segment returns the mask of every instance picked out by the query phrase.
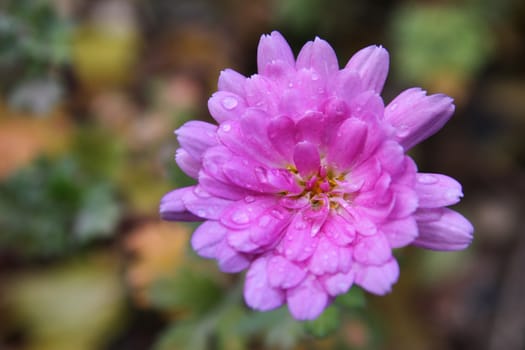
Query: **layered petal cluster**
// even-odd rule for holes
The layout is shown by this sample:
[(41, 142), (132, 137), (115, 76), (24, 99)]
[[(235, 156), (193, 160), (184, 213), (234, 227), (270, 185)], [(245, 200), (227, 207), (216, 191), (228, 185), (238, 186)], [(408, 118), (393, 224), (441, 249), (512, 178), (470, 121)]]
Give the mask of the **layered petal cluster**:
[(473, 227), (463, 216), (447, 207), (458, 202), (462, 196), (461, 184), (450, 177), (438, 174), (419, 173), (414, 162), (405, 151), (438, 131), (454, 113), (453, 100), (445, 95), (429, 95), (417, 88), (406, 90), (385, 107), (380, 94), (388, 72), (388, 53), (383, 47), (371, 46), (356, 53), (341, 70), (331, 45), (320, 38), (305, 44), (296, 59), (284, 38), (277, 31), (261, 38), (258, 49), (258, 73), (248, 78), (232, 70), (224, 70), (219, 77), (218, 90), (209, 100), (209, 110), (218, 125), (191, 120), (176, 131), (180, 145), (175, 159), (183, 171), (197, 180), (197, 185), (169, 192), (161, 201), (160, 214), (166, 220), (203, 221), (193, 234), (191, 244), (201, 257), (216, 259), (221, 271), (233, 273), (247, 269), (244, 293), (246, 303), (256, 310), (270, 310), (286, 303), (292, 315), (299, 320), (315, 319), (338, 294), (346, 293), (354, 283), (372, 293), (381, 295), (389, 292), (398, 278), (399, 268), (391, 249), (412, 245), (438, 250), (457, 250), (466, 248), (472, 240)]

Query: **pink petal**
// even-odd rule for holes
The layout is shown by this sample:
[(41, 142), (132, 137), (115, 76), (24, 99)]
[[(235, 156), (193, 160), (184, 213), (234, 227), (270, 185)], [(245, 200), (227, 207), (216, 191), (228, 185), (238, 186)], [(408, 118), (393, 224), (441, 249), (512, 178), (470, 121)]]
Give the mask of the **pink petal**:
[(418, 229), (416, 221), (413, 215), (405, 218), (396, 220), (390, 220), (386, 222), (382, 225), (381, 230), (384, 234), (390, 244), (391, 248), (398, 248), (403, 247), (411, 243), (418, 235)]
[(298, 55), (296, 66), (297, 70), (304, 69), (314, 69), (317, 73), (321, 75), (320, 79), (324, 79), (336, 73), (339, 69), (337, 57), (332, 47), (324, 40), (316, 37), (314, 41), (305, 44)]
[(355, 277), (355, 271), (351, 270), (345, 273), (337, 273), (328, 277), (324, 278), (323, 283), (326, 290), (330, 296), (334, 297), (341, 294), (347, 293), (354, 281)]
[(394, 192), (395, 200), (395, 204), (390, 214), (390, 218), (403, 218), (414, 213), (418, 207), (418, 196), (416, 192), (413, 188), (407, 186), (399, 185), (393, 185), (392, 188)]
[(160, 215), (163, 220), (174, 221), (201, 221), (204, 219), (199, 217), (188, 211), (183, 201), (184, 195), (192, 192), (195, 186), (191, 186), (172, 191), (165, 195), (162, 199), (160, 205)]
[(311, 111), (313, 112), (309, 112), (304, 116), (297, 122), (297, 141), (307, 141), (315, 145), (319, 146), (322, 144), (324, 131), (325, 130), (326, 120), (324, 116), (321, 112), (315, 112)]
[(320, 156), (316, 146), (308, 141), (301, 141), (295, 145), (293, 157), (295, 165), (299, 173), (303, 176), (313, 175), (319, 171), (320, 163)]
[(355, 229), (353, 225), (342, 216), (338, 214), (331, 211), (323, 226), (321, 230), (327, 238), (336, 244), (340, 246), (344, 246), (352, 242), (355, 238)]
[(454, 179), (448, 176), (439, 174), (418, 173), (417, 176), (417, 181), (415, 187), (419, 200), (419, 207), (426, 208), (436, 208), (455, 204), (459, 202), (461, 197), (463, 196), (461, 184)]
[(328, 305), (329, 299), (321, 284), (313, 277), (311, 276), (306, 278), (303, 282), (296, 287), (288, 290), (286, 296), (289, 310), (293, 317), (298, 320), (312, 320), (318, 317), (326, 307)]
[(426, 92), (418, 88), (411, 88), (403, 92), (390, 103), (385, 110), (384, 119), (396, 128), (396, 138), (405, 149), (407, 150), (437, 132), (451, 117), (455, 109), (452, 98), (442, 94), (438, 94), (426, 96)]
[(302, 212), (296, 213), (287, 229), (285, 236), (281, 241), (278, 250), (288, 259), (295, 261), (303, 261), (310, 257), (315, 249), (319, 240), (319, 236), (312, 234), (313, 226), (313, 222), (309, 218), (305, 217), (304, 210)]
[(426, 209), (425, 212), (431, 212), (436, 216), (434, 220), (418, 221), (419, 235), (414, 241), (413, 245), (424, 248), (435, 250), (447, 251), (460, 250), (464, 249), (469, 246), (473, 238), (473, 227), (469, 221), (460, 214), (448, 208), (436, 208), (434, 209)]
[(353, 256), (354, 260), (365, 265), (381, 265), (387, 262), (392, 257), (392, 251), (389, 243), (385, 237), (381, 232), (377, 232), (375, 235), (363, 237), (359, 239), (357, 244), (354, 245)]
[(236, 273), (248, 268), (251, 262), (250, 257), (246, 254), (240, 253), (231, 248), (224, 238), (219, 244), (217, 248), (217, 252), (216, 257), (218, 264), (220, 270), (227, 273)]
[(339, 272), (347, 272), (350, 268), (352, 258), (351, 249), (347, 247), (340, 247), (331, 242), (328, 238), (321, 236), (316, 249), (310, 260), (309, 266), (309, 270), (316, 275), (333, 274)]
[(372, 45), (359, 51), (351, 57), (345, 68), (358, 72), (362, 81), (364, 90), (373, 90), (379, 93), (381, 92), (387, 76), (389, 67), (389, 54), (383, 47)]
[(211, 96), (208, 101), (208, 107), (209, 111), (212, 116), (218, 123), (222, 123), (228, 120), (234, 120), (239, 118), (243, 115), (247, 108), (245, 100), (241, 97), (233, 93), (225, 91), (218, 91)]
[(268, 282), (267, 265), (267, 257), (260, 257), (252, 263), (247, 273), (244, 288), (244, 298), (248, 306), (256, 310), (265, 311), (277, 308), (283, 304), (285, 296), (281, 289), (271, 287)]
[(362, 84), (360, 77), (358, 73), (352, 70), (346, 68), (337, 72), (335, 79), (334, 79), (328, 83), (332, 85), (329, 87), (334, 91), (336, 96), (340, 98), (347, 103), (353, 100), (357, 95), (363, 91)]
[(200, 170), (202, 166), (201, 162), (192, 157), (185, 149), (179, 148), (176, 152), (175, 159), (176, 163), (182, 170), (185, 173), (189, 176), (196, 179)]
[(278, 105), (282, 95), (282, 88), (276, 86), (278, 82), (261, 75), (254, 75), (247, 79), (245, 86), (245, 94), (247, 105), (264, 111), (268, 114), (272, 116), (280, 114), (279, 112)]
[(304, 269), (280, 255), (275, 255), (270, 257), (268, 261), (268, 277), (269, 283), (272, 287), (277, 288), (287, 289), (295, 286), (299, 283), (304, 279), (306, 275), (305, 269)]
[(279, 199), (272, 196), (249, 196), (232, 204), (223, 214), (220, 219), (221, 223), (227, 227), (237, 230), (245, 229), (251, 226), (256, 220), (258, 218), (269, 209), (275, 207)]
[(230, 92), (239, 96), (244, 96), (244, 85), (246, 81), (246, 77), (235, 71), (231, 69), (226, 69), (220, 72), (218, 83), (218, 90), (223, 91)]
[(364, 265), (358, 268), (356, 272), (355, 283), (357, 284), (369, 292), (379, 295), (384, 295), (391, 291), (392, 285), (397, 281), (399, 274), (399, 266), (394, 258), (393, 258), (381, 266)]
[(199, 186), (195, 186), (193, 190), (185, 192), (182, 198), (185, 207), (196, 216), (207, 219), (218, 220), (227, 208), (234, 203), (233, 201), (216, 197), (209, 194)]
[(215, 221), (206, 221), (199, 226), (194, 232), (191, 238), (191, 244), (194, 251), (200, 256), (206, 258), (216, 258), (218, 253), (218, 247), (222, 241), (223, 241), (227, 231), (227, 229), (219, 223)]
[(348, 170), (355, 161), (357, 157), (363, 149), (367, 135), (367, 125), (362, 121), (355, 118), (349, 118), (341, 125), (332, 142), (329, 146), (327, 153), (327, 163), (330, 164), (340, 170)]
[(200, 171), (198, 179), (199, 185), (207, 192), (216, 197), (232, 200), (238, 200), (250, 195), (255, 193), (238, 187), (228, 182), (222, 181), (216, 178), (215, 174), (210, 175), (205, 171)]
[(282, 35), (278, 31), (274, 31), (269, 35), (263, 35), (260, 40), (258, 48), (257, 57), (258, 70), (259, 74), (268, 75), (275, 75), (276, 72), (281, 72), (281, 70), (288, 70), (294, 67), (295, 62), (292, 50)]
[(267, 128), (268, 138), (271, 142), (274, 149), (281, 155), (284, 160), (290, 161), (293, 156), (293, 150), (296, 142), (295, 137), (296, 130), (294, 121), (290, 118), (285, 116), (278, 116), (271, 119), (269, 123)]
[(217, 144), (216, 134), (217, 126), (201, 121), (189, 121), (175, 131), (178, 140), (182, 148), (186, 150), (192, 157), (198, 160), (201, 160), (204, 152), (209, 148)]

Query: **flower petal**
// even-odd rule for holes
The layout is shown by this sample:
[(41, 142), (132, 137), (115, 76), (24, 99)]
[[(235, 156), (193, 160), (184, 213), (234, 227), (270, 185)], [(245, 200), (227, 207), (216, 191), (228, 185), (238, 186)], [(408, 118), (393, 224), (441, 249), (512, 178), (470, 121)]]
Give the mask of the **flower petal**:
[(225, 91), (218, 91), (211, 96), (208, 101), (208, 108), (211, 115), (219, 124), (228, 120), (240, 118), (246, 110), (247, 106), (243, 98), (233, 93)]
[(293, 157), (295, 165), (300, 175), (304, 176), (308, 176), (318, 172), (320, 167), (320, 156), (317, 147), (313, 144), (307, 141), (301, 141), (295, 145)]
[(218, 127), (212, 124), (200, 121), (189, 121), (175, 131), (178, 141), (183, 149), (185, 149), (194, 159), (201, 160), (204, 153), (207, 149), (217, 144), (216, 133)]
[(438, 94), (427, 96), (425, 91), (418, 88), (411, 88), (403, 92), (390, 103), (385, 110), (384, 119), (392, 125), (396, 130), (396, 138), (406, 151), (435, 133), (442, 128), (445, 123), (450, 119), (455, 109), (453, 99), (443, 94)]
[(331, 210), (321, 230), (327, 238), (336, 244), (340, 246), (344, 246), (352, 242), (355, 238), (356, 233), (353, 225), (342, 216), (332, 211)]
[(333, 297), (348, 292), (354, 281), (355, 277), (355, 271), (351, 270), (345, 273), (337, 273), (333, 275), (327, 276), (323, 281), (324, 286), (329, 295)]
[(365, 144), (368, 130), (367, 125), (361, 120), (354, 118), (349, 118), (341, 125), (332, 142), (329, 146), (327, 153), (327, 163), (342, 171), (349, 169), (352, 164), (356, 161), (356, 157), (361, 153)]
[(458, 203), (463, 195), (461, 184), (454, 179), (448, 176), (439, 174), (418, 173), (415, 187), (419, 200), (419, 207), (426, 208), (434, 208), (452, 205)]
[(320, 79), (325, 79), (338, 71), (339, 67), (337, 57), (332, 47), (324, 40), (316, 37), (315, 40), (304, 45), (298, 55), (296, 65), (297, 70), (304, 69), (314, 69), (317, 73), (321, 75)]
[(309, 276), (300, 284), (296, 287), (288, 290), (286, 296), (289, 310), (293, 317), (298, 320), (313, 320), (319, 316), (328, 304), (329, 300), (327, 293), (324, 290), (320, 282), (312, 276)]
[(182, 170), (185, 173), (189, 176), (196, 179), (200, 170), (202, 166), (201, 162), (192, 157), (187, 151), (182, 148), (176, 150), (175, 160), (177, 164)]
[(280, 255), (275, 255), (270, 257), (268, 263), (268, 277), (269, 283), (272, 287), (279, 288), (287, 289), (295, 286), (301, 282), (306, 276), (306, 271), (295, 263), (291, 262), (291, 261)]
[(161, 199), (160, 208), (160, 215), (163, 220), (174, 221), (202, 221), (204, 218), (199, 217), (188, 211), (183, 201), (183, 197), (188, 193), (192, 192), (195, 186), (191, 186), (172, 191), (167, 194)]
[(295, 127), (295, 123), (291, 118), (284, 116), (278, 116), (271, 119), (269, 123), (267, 128), (268, 138), (271, 142), (274, 149), (281, 155), (284, 160), (291, 160), (293, 156), (293, 149), (296, 142), (295, 137), (296, 132)]
[(218, 220), (227, 208), (234, 203), (233, 201), (216, 197), (211, 195), (204, 190), (203, 190), (201, 186), (195, 186), (192, 191), (185, 192), (182, 198), (185, 207), (196, 216), (207, 219)]
[(285, 297), (284, 292), (280, 289), (271, 287), (268, 282), (267, 261), (267, 257), (260, 257), (252, 263), (247, 273), (244, 288), (244, 298), (248, 306), (256, 310), (265, 311), (277, 308), (283, 304)]
[(373, 90), (379, 93), (381, 92), (387, 76), (389, 67), (389, 54), (383, 47), (372, 45), (361, 50), (352, 56), (346, 66), (346, 68), (356, 71), (360, 75), (364, 90)]
[(274, 31), (269, 35), (263, 35), (259, 42), (257, 55), (258, 73), (264, 75), (274, 75), (282, 69), (287, 70), (292, 68), (295, 66), (295, 62), (292, 50), (282, 35), (278, 31)]
[(428, 220), (418, 220), (419, 235), (412, 244), (416, 246), (428, 249), (445, 251), (462, 250), (469, 246), (473, 238), (473, 227), (471, 223), (460, 214), (448, 208), (436, 208), (434, 209), (427, 209), (419, 210), (435, 215), (434, 219)]
[(200, 256), (206, 258), (217, 258), (218, 248), (219, 244), (223, 241), (226, 234), (227, 230), (226, 228), (215, 221), (205, 221), (195, 230), (191, 238), (191, 245), (194, 251)]
[(309, 270), (316, 275), (333, 274), (339, 272), (348, 272), (350, 268), (352, 259), (352, 250), (348, 247), (340, 247), (331, 242), (328, 238), (321, 236), (317, 247), (310, 260), (309, 266)]
[(223, 91), (230, 92), (239, 96), (244, 96), (244, 85), (246, 81), (246, 77), (235, 71), (231, 69), (226, 69), (220, 72), (218, 83), (218, 90)]
[(389, 220), (382, 224), (381, 230), (384, 234), (390, 244), (391, 248), (399, 248), (407, 245), (411, 243), (418, 235), (418, 227), (415, 219), (412, 215), (402, 219), (393, 220)]
[(215, 221), (206, 221), (196, 229), (191, 239), (192, 248), (202, 257), (207, 258), (217, 258), (220, 271), (231, 273), (240, 272), (249, 266), (250, 260), (246, 254), (239, 253), (232, 249), (227, 243), (225, 239), (227, 229), (219, 223)]
[(319, 235), (312, 234), (314, 222), (311, 221), (305, 214), (306, 210), (296, 213), (286, 231), (285, 235), (278, 246), (278, 250), (288, 259), (295, 261), (303, 261), (310, 257), (314, 251), (319, 240)]
[(379, 295), (384, 295), (391, 291), (392, 285), (397, 281), (399, 274), (399, 266), (396, 260), (393, 258), (381, 266), (365, 265), (358, 268), (356, 272), (355, 283), (369, 292)]
[(354, 260), (360, 263), (368, 265), (382, 265), (390, 259), (392, 255), (392, 251), (389, 243), (385, 236), (381, 232), (377, 232), (375, 235), (362, 237), (358, 238), (358, 243), (354, 245), (353, 256)]

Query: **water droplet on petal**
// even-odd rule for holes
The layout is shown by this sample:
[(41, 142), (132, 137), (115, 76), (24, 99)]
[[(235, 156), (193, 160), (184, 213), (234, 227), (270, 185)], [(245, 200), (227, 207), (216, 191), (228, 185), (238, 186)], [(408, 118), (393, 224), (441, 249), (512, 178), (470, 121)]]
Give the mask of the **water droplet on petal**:
[(232, 221), (238, 224), (245, 224), (249, 222), (250, 220), (250, 219), (247, 214), (243, 211), (238, 211), (234, 213), (232, 217)]
[(231, 129), (231, 124), (223, 124), (221, 127), (221, 129), (225, 132), (229, 132)]
[(410, 131), (410, 128), (406, 125), (401, 125), (397, 127), (396, 134), (398, 137), (403, 138), (409, 135)]
[(438, 180), (436, 176), (429, 174), (423, 174), (419, 176), (418, 177), (418, 181), (423, 184), (433, 184), (437, 182)]
[(206, 211), (201, 209), (202, 210), (198, 210), (197, 212), (197, 216), (202, 217), (200, 218), (204, 218), (206, 215)]
[(293, 88), (294, 85), (291, 81), (288, 85), (289, 88)]
[(301, 230), (307, 227), (306, 226), (306, 225), (304, 221), (297, 221), (294, 226), (296, 229)]
[(237, 108), (238, 103), (237, 99), (236, 99), (232, 97), (226, 97), (222, 100), (222, 104), (224, 108), (228, 110), (233, 110), (236, 106)]
[(267, 215), (265, 215), (260, 218), (258, 223), (259, 227), (263, 228), (268, 226), (269, 224), (272, 220), (271, 216)]
[(284, 219), (284, 214), (280, 211), (276, 209), (273, 209), (271, 212), (272, 216), (273, 216), (278, 219), (280, 220)]
[(266, 169), (265, 169), (262, 167), (256, 167), (255, 169), (255, 173), (258, 180), (262, 183), (266, 183), (268, 182), (267, 173)]
[(395, 103), (390, 106), (389, 107), (391, 111), (393, 111), (399, 106), (397, 105), (399, 104)]
[(246, 196), (244, 199), (246, 203), (251, 203), (255, 201), (255, 198), (252, 196)]
[(314, 81), (315, 81), (319, 80), (319, 76), (317, 74), (313, 73), (311, 76), (311, 80)]

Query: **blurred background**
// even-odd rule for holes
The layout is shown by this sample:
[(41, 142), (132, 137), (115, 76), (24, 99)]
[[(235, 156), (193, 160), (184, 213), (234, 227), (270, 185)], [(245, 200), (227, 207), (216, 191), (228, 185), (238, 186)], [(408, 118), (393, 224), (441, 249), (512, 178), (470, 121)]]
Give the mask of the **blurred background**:
[[(290, 0), (1, 0), (0, 5), (0, 350), (154, 349), (227, 350), (257, 349), (507, 349), (525, 349), (525, 279), (521, 274), (525, 264), (525, 2), (517, 0), (400, 1)], [(173, 157), (177, 144), (172, 131), (189, 119), (211, 120), (205, 103), (216, 87), (219, 70), (230, 67), (248, 76), (256, 72), (256, 49), (260, 35), (275, 29), (284, 34), (296, 53), (305, 42), (319, 36), (331, 42), (343, 66), (355, 50), (371, 44), (383, 44), (391, 54), (391, 70), (383, 95), (387, 102), (407, 87), (420, 86), (432, 93), (444, 92), (456, 99), (456, 114), (442, 131), (411, 151), (421, 171), (446, 173), (464, 184), (465, 200), (456, 208), (475, 224), (475, 243), (463, 252), (441, 253), (408, 248), (397, 252), (402, 275), (389, 296), (376, 298), (353, 288), (314, 322), (293, 322), (285, 308), (263, 314), (247, 310), (242, 301), (242, 275), (220, 274), (214, 262), (197, 258), (188, 245), (193, 226), (159, 221), (158, 201), (167, 190), (192, 183), (176, 167)]]

